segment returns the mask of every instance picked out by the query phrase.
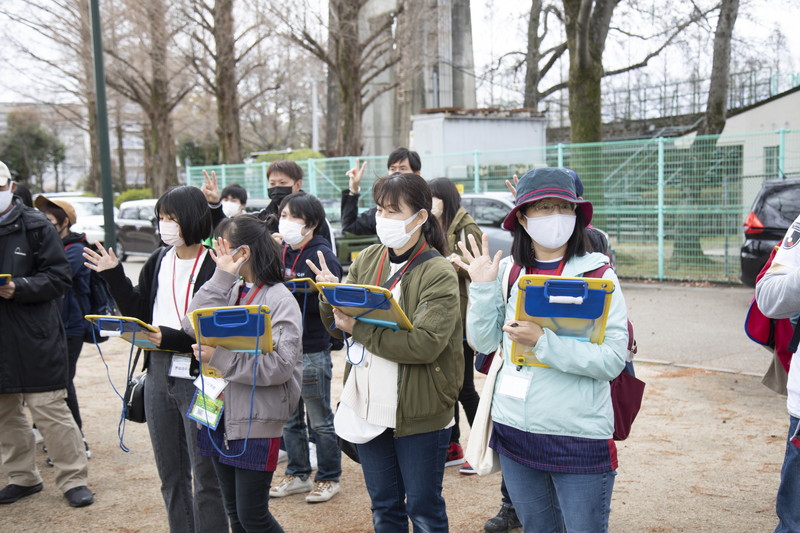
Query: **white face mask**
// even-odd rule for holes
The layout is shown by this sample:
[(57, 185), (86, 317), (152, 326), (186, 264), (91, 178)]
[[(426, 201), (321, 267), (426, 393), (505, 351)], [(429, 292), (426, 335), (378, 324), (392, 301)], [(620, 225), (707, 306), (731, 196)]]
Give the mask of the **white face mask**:
[(556, 214), (539, 217), (526, 217), (527, 223), (525, 229), (533, 241), (545, 248), (550, 249), (557, 249), (567, 243), (573, 232), (575, 227), (576, 219), (576, 215)]
[(442, 216), (443, 210), (443, 200), (439, 199), (440, 198), (433, 197), (432, 201), (432, 205), (431, 214), (438, 218)]
[(235, 216), (240, 212), (241, 208), (241, 204), (237, 202), (222, 200), (222, 209), (224, 214), (229, 218)]
[(412, 221), (419, 213), (419, 212), (404, 220), (391, 219), (383, 217), (376, 216), (376, 232), (382, 244), (393, 249), (401, 248), (410, 240), (411, 236), (422, 224), (416, 225), (408, 234), (405, 230), (406, 225)]
[(12, 202), (13, 194), (11, 190), (10, 184), (9, 182), (9, 186), (8, 190), (0, 191), (0, 213), (4, 212), (8, 209)]
[(159, 230), (161, 239), (165, 244), (173, 246), (182, 246), (186, 243), (181, 236), (180, 227), (177, 222), (163, 220), (159, 222)]
[(280, 219), (279, 224), (278, 231), (282, 236), (285, 243), (291, 246), (295, 246), (301, 242), (307, 235), (302, 233), (302, 230), (305, 226), (296, 222), (286, 219)]

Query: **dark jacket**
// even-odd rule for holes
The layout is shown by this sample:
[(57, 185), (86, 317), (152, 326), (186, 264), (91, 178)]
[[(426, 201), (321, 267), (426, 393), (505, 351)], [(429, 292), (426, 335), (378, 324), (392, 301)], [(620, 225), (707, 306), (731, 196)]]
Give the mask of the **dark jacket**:
[[(138, 285), (134, 287), (130, 279), (126, 277), (121, 262), (116, 268), (99, 273), (107, 283), (114, 298), (123, 316), (128, 316), (137, 318), (148, 324), (152, 323), (153, 308), (158, 287), (158, 270), (165, 254), (169, 247), (163, 247), (156, 250), (148, 259), (140, 273)], [(160, 348), (183, 353), (192, 353), (191, 345), (195, 342), (194, 338), (181, 330), (159, 325), (162, 335), (162, 342)], [(206, 254), (204, 260), (199, 269), (194, 287), (193, 296), (214, 273), (216, 266), (210, 254)], [(145, 369), (149, 360), (145, 351)], [(193, 369), (196, 362), (192, 357)]]
[(11, 274), (11, 280), (16, 286), (14, 297), (10, 300), (0, 298), (0, 322), (2, 334), (0, 345), (0, 394), (45, 392), (65, 388), (68, 382), (68, 365), (66, 339), (60, 311), (61, 297), (71, 286), (71, 272), (59, 237), (53, 226), (42, 213), (27, 207), (17, 198), (11, 211), (0, 224), (0, 273)]
[(351, 195), (349, 189), (342, 190), (341, 211), (341, 217), (342, 231), (356, 235), (376, 235), (376, 208), (374, 207), (359, 215), (358, 208), (359, 194)]
[[(333, 254), (327, 241), (318, 235), (312, 238), (303, 249), (293, 250), (288, 245), (284, 245), (283, 254), (286, 279), (310, 277), (314, 279), (315, 275), (306, 263), (306, 259), (311, 259), (314, 264), (319, 267), (317, 252), (321, 251), (330, 270), (337, 278), (341, 279), (343, 271), (337, 257)], [(303, 314), (303, 353), (310, 353), (328, 350), (331, 343), (331, 337), (323, 325), (319, 313), (319, 307), (315, 296), (307, 293), (295, 293), (295, 297)]]
[(90, 312), (90, 270), (84, 265), (83, 249), (87, 244), (83, 233), (71, 232), (62, 239), (65, 253), (71, 269), (72, 279), (72, 287), (64, 296), (61, 311), (62, 318), (67, 336), (78, 336), (83, 337), (87, 323), (83, 317)]

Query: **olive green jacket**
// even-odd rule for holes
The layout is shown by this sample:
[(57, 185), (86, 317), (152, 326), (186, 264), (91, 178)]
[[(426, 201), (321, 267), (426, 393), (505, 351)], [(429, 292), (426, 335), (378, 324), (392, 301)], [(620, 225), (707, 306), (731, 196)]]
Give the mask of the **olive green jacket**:
[[(409, 331), (397, 331), (357, 321), (354, 327), (352, 337), (372, 353), (398, 364), (398, 404), (395, 429), (395, 437), (424, 433), (443, 429), (453, 417), (455, 403), (463, 382), (464, 362), (462, 347), (463, 332), (459, 306), (459, 290), (457, 276), (451, 264), (443, 257), (437, 256), (417, 266), (402, 277), (399, 304), (414, 327)], [(377, 243), (362, 251), (350, 267), (346, 283), (368, 285), (381, 285), (387, 281), (390, 268), (388, 254), (384, 262), (381, 279), (376, 281), (380, 259), (386, 247)], [(333, 324), (332, 307), (321, 301), (320, 310), (323, 325)], [(348, 377), (351, 366), (348, 362), (345, 369), (344, 382)], [(423, 245), (425, 239), (420, 239), (411, 256)], [(331, 330), (332, 335), (341, 337), (340, 330)]]
[[(449, 251), (458, 255), (463, 260), (463, 254), (457, 243), (463, 240), (468, 250), (470, 250), (469, 235), (472, 234), (475, 238), (477, 245), (481, 244), (483, 234), (477, 224), (468, 212), (462, 206), (457, 212), (446, 233), (446, 237)], [(458, 269), (458, 273), (460, 297), (460, 307), (462, 319), (462, 326), (465, 327), (467, 303), (468, 303), (468, 292), (470, 280), (469, 274), (463, 269)]]

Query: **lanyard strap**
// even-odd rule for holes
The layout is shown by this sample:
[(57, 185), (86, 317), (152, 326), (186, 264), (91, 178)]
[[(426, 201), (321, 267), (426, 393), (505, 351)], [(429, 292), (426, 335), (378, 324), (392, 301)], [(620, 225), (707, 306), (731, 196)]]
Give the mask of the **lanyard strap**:
[[(249, 298), (244, 305), (250, 305), (256, 295), (264, 285), (263, 283), (256, 286), (254, 290), (249, 290), (250, 297)], [(240, 305), (243, 294), (243, 288), (246, 286), (243, 284), (240, 289), (239, 294), (237, 301), (237, 305)]]
[[(296, 274), (295, 267), (298, 261), (301, 256), (304, 249), (308, 242), (300, 248), (299, 252), (292, 265), (289, 275), (295, 278)], [(285, 260), (287, 251), (289, 247), (289, 244), (284, 244), (282, 255), (282, 261), (285, 267)]]
[[(403, 275), (426, 248), (428, 243), (424, 243), (423, 245), (411, 259), (407, 261), (405, 266), (391, 277), (387, 281), (383, 286), (389, 290), (393, 290)], [(386, 248), (381, 257), (380, 264), (375, 284), (376, 286), (380, 285), (380, 280), (382, 273), (384, 263), (388, 254), (388, 248)]]
[(183, 314), (180, 313), (175, 292), (176, 266), (178, 257), (176, 252), (173, 261), (172, 284), (172, 292), (174, 307), (180, 323), (188, 308), (189, 302), (189, 297), (191, 293), (191, 287), (193, 283), (194, 274), (200, 257), (204, 251), (204, 247), (201, 245), (192, 267), (192, 269), (188, 280)]

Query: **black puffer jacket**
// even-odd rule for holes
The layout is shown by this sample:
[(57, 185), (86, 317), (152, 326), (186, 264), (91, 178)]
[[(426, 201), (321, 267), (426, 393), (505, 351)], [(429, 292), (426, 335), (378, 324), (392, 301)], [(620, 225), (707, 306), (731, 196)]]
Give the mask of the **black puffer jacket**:
[(65, 388), (68, 380), (68, 365), (66, 339), (61, 317), (61, 297), (71, 286), (71, 270), (63, 249), (62, 242), (53, 226), (42, 213), (24, 206), (16, 197), (13, 209), (0, 223), (0, 273), (10, 274), (16, 287), (13, 299), (0, 299), (0, 394), (45, 392)]

